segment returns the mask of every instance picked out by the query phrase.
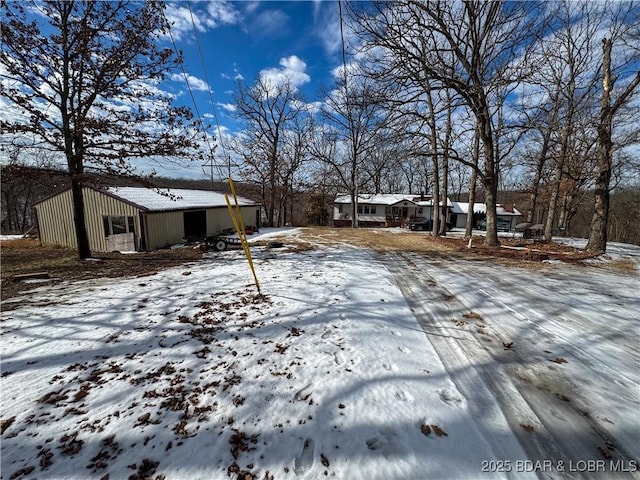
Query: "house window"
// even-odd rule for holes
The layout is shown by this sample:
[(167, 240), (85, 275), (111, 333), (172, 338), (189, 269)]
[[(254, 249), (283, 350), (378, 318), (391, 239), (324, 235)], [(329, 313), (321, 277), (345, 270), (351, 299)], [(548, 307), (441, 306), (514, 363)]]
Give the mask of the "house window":
[(338, 211), (339, 213), (343, 213), (343, 206), (344, 205), (340, 204), (338, 206)]
[(368, 205), (364, 204), (366, 205), (359, 205), (358, 208), (358, 213), (363, 214), (375, 214), (376, 212), (376, 207), (372, 205)]
[(134, 217), (130, 216), (109, 216), (105, 215), (102, 217), (105, 237), (109, 237), (111, 235), (126, 233), (135, 233), (134, 221)]

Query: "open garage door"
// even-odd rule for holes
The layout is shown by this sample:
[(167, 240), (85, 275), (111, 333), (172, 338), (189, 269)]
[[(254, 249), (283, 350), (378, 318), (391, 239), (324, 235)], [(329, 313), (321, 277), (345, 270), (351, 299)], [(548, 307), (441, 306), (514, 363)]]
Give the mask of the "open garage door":
[(184, 234), (187, 239), (194, 237), (202, 238), (206, 236), (207, 229), (206, 220), (206, 210), (199, 210), (197, 211), (185, 211), (183, 215), (184, 217)]

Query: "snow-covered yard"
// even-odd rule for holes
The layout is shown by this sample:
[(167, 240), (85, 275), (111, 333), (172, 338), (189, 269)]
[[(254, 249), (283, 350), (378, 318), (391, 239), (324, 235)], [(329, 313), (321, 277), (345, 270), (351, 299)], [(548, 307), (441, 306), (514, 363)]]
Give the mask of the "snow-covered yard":
[[(140, 278), (104, 279), (38, 287), (25, 296), (11, 299), (24, 305), (2, 314), (2, 409), (1, 478), (265, 479), (294, 478), (377, 479), (470, 478), (581, 478), (592, 474), (606, 478), (616, 470), (633, 477), (640, 454), (639, 278), (637, 270), (625, 273), (588, 266), (547, 265), (534, 271), (496, 265), (484, 259), (460, 263), (419, 254), (379, 253), (343, 244), (295, 250), (255, 247), (252, 251), (263, 293), (258, 294), (240, 250), (209, 254), (201, 261)], [(285, 243), (305, 236), (301, 229), (276, 232)]]

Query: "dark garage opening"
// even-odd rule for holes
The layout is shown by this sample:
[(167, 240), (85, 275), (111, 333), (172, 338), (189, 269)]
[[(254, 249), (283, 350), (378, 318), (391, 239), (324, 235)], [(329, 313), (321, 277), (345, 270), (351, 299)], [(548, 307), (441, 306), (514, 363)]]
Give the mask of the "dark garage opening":
[(206, 236), (206, 210), (201, 210), (199, 211), (192, 211), (184, 212), (184, 232), (186, 238), (189, 239), (196, 237), (202, 238)]

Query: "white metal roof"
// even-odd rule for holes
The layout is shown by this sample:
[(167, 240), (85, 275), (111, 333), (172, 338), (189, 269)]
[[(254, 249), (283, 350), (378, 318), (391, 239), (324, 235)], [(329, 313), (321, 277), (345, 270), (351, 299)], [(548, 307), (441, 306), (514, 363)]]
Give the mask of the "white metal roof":
[[(358, 203), (362, 204), (383, 205), (391, 206), (406, 201), (419, 206), (432, 206), (433, 202), (431, 198), (424, 197), (426, 198), (424, 200), (420, 200), (420, 194), (362, 194), (358, 196)], [(350, 195), (341, 195), (336, 197), (335, 204), (347, 204), (351, 203), (351, 199)], [(447, 205), (452, 206), (451, 201), (447, 199)]]
[[(202, 208), (227, 207), (223, 193), (203, 190), (175, 189), (152, 189), (137, 187), (108, 187), (107, 193), (149, 211), (160, 211)], [(252, 206), (257, 204), (245, 198), (238, 197), (238, 202), (240, 206)], [(233, 197), (229, 195), (232, 205), (234, 204)]]
[[(496, 211), (497, 215), (502, 216), (520, 216), (523, 214), (513, 207), (513, 211), (506, 210), (501, 203), (496, 206)], [(452, 213), (457, 214), (467, 214), (469, 207), (469, 202), (453, 202), (453, 208)], [(475, 203), (473, 209), (474, 213), (486, 213), (486, 205), (483, 203)]]
[[(358, 203), (362, 203), (380, 205), (393, 205), (402, 201), (412, 201), (416, 197), (415, 195), (397, 194), (373, 194), (369, 195), (358, 195)], [(347, 204), (351, 202), (351, 195), (341, 195), (336, 198), (335, 203), (340, 203)]]

